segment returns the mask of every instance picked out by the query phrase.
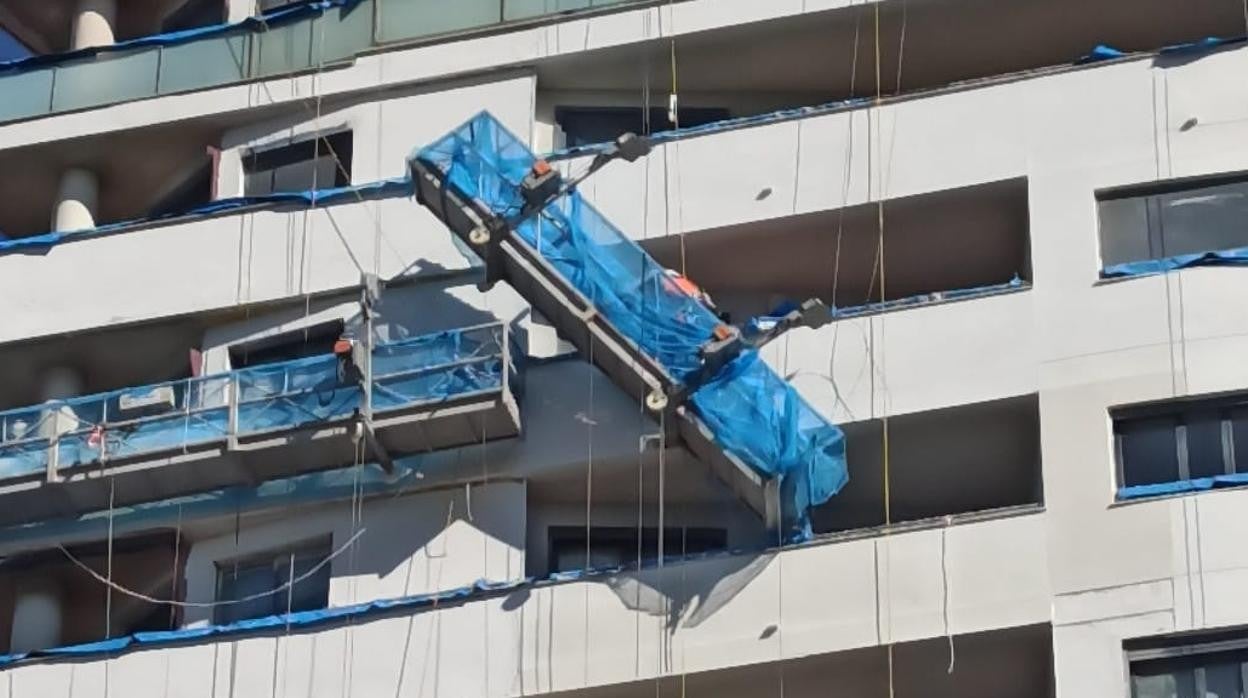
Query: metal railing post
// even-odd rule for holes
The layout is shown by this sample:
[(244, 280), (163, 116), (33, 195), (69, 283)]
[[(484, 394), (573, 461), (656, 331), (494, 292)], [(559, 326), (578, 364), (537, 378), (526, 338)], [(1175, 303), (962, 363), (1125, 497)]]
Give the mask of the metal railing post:
[(238, 373), (236, 373), (229, 376), (227, 385), (228, 395), (227, 422), (227, 449), (234, 450), (238, 447), (239, 395), (241, 384)]

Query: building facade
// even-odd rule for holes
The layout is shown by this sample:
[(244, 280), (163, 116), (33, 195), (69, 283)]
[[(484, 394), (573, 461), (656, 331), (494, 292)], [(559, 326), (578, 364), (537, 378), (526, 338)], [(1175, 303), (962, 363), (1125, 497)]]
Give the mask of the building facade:
[[(1248, 695), (1248, 492), (1248, 228), (1248, 53), (1243, 3), (1230, 0), (932, 0), (608, 0), (260, 0), (0, 2), (0, 25), (27, 53), (0, 68), (0, 428), (0, 697), (689, 695), (1223, 698)], [(844, 436), (850, 483), (812, 511), (809, 539), (785, 537), (743, 484), (694, 449), (534, 307), (533, 288), (486, 281), (482, 260), (413, 197), (408, 156), (484, 111), (567, 176), (590, 168), (597, 146), (628, 132), (656, 136), (644, 159), (609, 164), (576, 190), (656, 261), (699, 284), (731, 324), (776, 315), (812, 296), (835, 308), (833, 323), (790, 331), (760, 350), (765, 363)]]

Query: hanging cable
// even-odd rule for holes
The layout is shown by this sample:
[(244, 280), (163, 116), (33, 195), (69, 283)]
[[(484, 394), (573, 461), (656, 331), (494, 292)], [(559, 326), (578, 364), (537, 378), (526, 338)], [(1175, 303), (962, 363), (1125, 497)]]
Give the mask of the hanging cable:
[[(287, 588), (286, 583), (272, 590), (233, 599), (208, 602), (192, 602), (173, 599), (159, 599), (134, 590), (114, 582), (108, 577), (97, 572), (70, 552), (63, 544), (55, 545), (70, 562), (110, 589), (123, 595), (153, 604), (168, 605), (184, 608), (213, 608), (240, 604), (272, 596), (284, 592)], [(360, 529), (354, 536), (308, 571), (296, 578), (293, 582), (296, 584), (309, 578), (334, 559), (343, 553), (363, 535), (366, 529)]]
[(106, 566), (108, 587), (106, 591), (105, 628), (105, 639), (111, 638), (112, 602), (112, 588), (114, 553), (114, 527), (115, 505), (115, 477), (109, 477), (109, 499)]

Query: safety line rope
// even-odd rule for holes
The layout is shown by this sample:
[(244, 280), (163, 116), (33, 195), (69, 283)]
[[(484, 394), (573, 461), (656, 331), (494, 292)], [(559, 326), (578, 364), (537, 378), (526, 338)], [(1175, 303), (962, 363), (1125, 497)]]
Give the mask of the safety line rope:
[[(235, 599), (207, 602), (193, 602), (170, 599), (159, 599), (134, 590), (112, 581), (109, 577), (102, 575), (75, 556), (63, 544), (56, 544), (58, 548), (70, 562), (110, 589), (127, 596), (150, 603), (188, 608), (212, 608), (240, 604), (281, 593), (289, 587), (284, 584), (272, 590), (258, 593)], [(330, 562), (344, 552), (364, 534), (367, 529), (361, 529), (348, 540), (307, 572), (295, 579), (293, 583), (296, 584), (312, 576)]]

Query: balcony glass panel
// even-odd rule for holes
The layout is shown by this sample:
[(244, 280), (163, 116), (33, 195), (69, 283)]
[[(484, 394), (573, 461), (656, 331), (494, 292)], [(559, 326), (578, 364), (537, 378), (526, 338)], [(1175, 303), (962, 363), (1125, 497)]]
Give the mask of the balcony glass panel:
[(565, 12), (616, 5), (631, 0), (504, 0), (504, 20), (524, 19)]
[[(297, 360), (251, 367), (230, 373), (125, 389), (0, 412), (0, 480), (43, 476), (55, 449), (57, 470), (117, 459), (171, 451), (226, 440), (231, 434), (231, 410), (236, 409), (234, 435), (250, 435), (295, 428), (349, 417), (362, 405), (363, 393), (353, 378), (342, 376), (337, 357), (327, 354)], [(381, 344), (374, 349), (373, 408), (379, 412), (437, 403), (453, 398), (502, 389), (507, 362), (503, 352), (505, 328), (501, 325), (486, 325)]]
[(252, 77), (257, 78), (305, 70), (315, 65), (312, 56), (312, 28), (314, 23), (305, 21), (276, 26), (253, 35), (252, 48), (253, 59), (252, 66)]
[(443, 0), (380, 0), (377, 27), (377, 40), (383, 43), (485, 26), (499, 22), (501, 18), (500, 0), (457, 0), (450, 2)]
[(161, 59), (158, 88), (160, 93), (165, 94), (188, 91), (241, 81), (247, 76), (248, 43), (251, 36), (243, 33), (233, 35), (209, 38), (191, 42), (163, 47)]
[(330, 10), (322, 17), (314, 20), (312, 30), (313, 60), (328, 63), (350, 59), (360, 52), (371, 46), (374, 8), (374, 0), (363, 0), (350, 8), (338, 8)]
[(48, 112), (51, 104), (54, 69), (49, 67), (23, 73), (11, 73), (0, 76), (0, 121), (14, 120), (41, 115)]
[(150, 97), (156, 93), (157, 79), (161, 51), (146, 48), (127, 53), (101, 54), (93, 58), (56, 67), (52, 106), (53, 111), (66, 111)]

